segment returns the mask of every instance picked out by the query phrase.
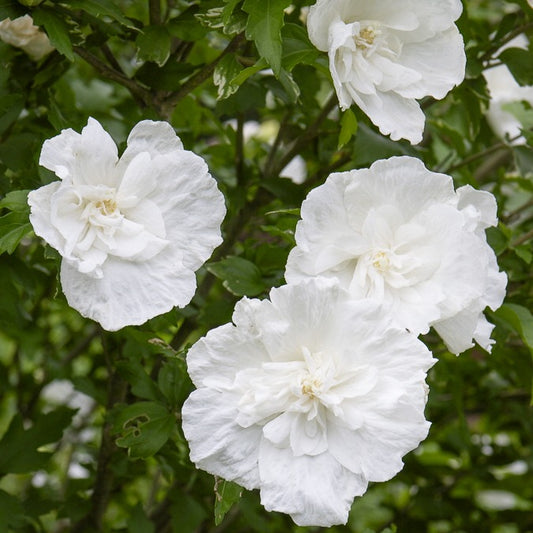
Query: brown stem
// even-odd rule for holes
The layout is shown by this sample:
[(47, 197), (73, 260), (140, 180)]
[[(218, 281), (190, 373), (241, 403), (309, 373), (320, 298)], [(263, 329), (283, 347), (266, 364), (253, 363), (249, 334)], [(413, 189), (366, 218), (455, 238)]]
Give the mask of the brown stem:
[(160, 0), (149, 0), (149, 16), (151, 25), (159, 25), (161, 22), (161, 5)]
[(530, 230), (516, 239), (511, 243), (511, 247), (516, 247), (524, 243), (533, 238), (533, 230)]
[(186, 82), (183, 85), (180, 89), (172, 94), (164, 101), (160, 107), (160, 113), (165, 119), (169, 119), (175, 106), (186, 96), (210, 77), (218, 64), (225, 56), (236, 51), (245, 39), (244, 32), (234, 37), (227, 46), (214, 61), (206, 65)]
[(97, 70), (101, 75), (126, 87), (141, 105), (146, 106), (153, 104), (153, 97), (149, 90), (141, 86), (135, 81), (129, 78), (121, 72), (114, 69), (109, 66), (96, 56), (87, 50), (81, 47), (75, 46), (73, 51)]
[(480, 59), (483, 63), (491, 59), (494, 53), (498, 51), (502, 46), (510, 41), (517, 36), (529, 29), (533, 28), (533, 22), (530, 22), (519, 26), (506, 35), (503, 39), (499, 41), (492, 47), (483, 54)]
[(482, 159), (491, 154), (500, 150), (506, 149), (510, 149), (510, 143), (519, 138), (522, 135), (519, 135), (512, 138), (507, 142), (502, 141), (497, 143), (490, 147), (480, 152), (474, 154), (451, 166), (446, 169), (443, 173), (449, 173), (460, 168), (478, 160)]
[(287, 152), (278, 160), (277, 164), (272, 164), (268, 174), (263, 176), (267, 178), (278, 176), (281, 171), (295, 156), (299, 154), (304, 147), (313, 139), (318, 135), (321, 124), (327, 117), (337, 103), (337, 98), (336, 94), (332, 94), (325, 104), (319, 115), (311, 125), (301, 135), (296, 138), (290, 146)]
[(242, 113), (238, 113), (237, 119), (236, 138), (235, 161), (235, 169), (237, 180), (237, 186), (239, 187), (243, 186), (244, 178), (244, 138), (243, 131), (244, 119)]
[[(108, 505), (114, 479), (114, 475), (110, 466), (113, 454), (117, 449), (113, 437), (111, 421), (107, 420), (104, 424), (97, 463), (96, 476), (91, 501), (91, 508), (88, 514), (76, 523), (72, 529), (72, 533), (88, 533), (102, 530), (103, 517)], [(124, 401), (127, 391), (127, 384), (113, 367), (111, 362), (111, 358), (103, 336), (102, 338), (107, 366), (110, 377), (108, 383), (106, 408), (108, 413), (115, 404)]]

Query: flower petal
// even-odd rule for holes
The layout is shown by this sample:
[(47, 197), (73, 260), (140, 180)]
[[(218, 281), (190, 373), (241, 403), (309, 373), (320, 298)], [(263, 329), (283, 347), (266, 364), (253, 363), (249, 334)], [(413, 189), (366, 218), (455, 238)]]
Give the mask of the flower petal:
[(261, 481), (261, 502), (267, 510), (283, 512), (291, 515), (296, 524), (303, 526), (310, 525), (328, 527), (335, 524), (346, 524), (353, 498), (366, 492), (367, 483), (362, 476), (354, 474), (342, 466), (330, 455), (326, 453), (316, 456), (305, 456), (295, 457), (289, 449), (280, 449), (263, 439), (260, 446), (259, 457), (259, 470)]
[(102, 277), (98, 279), (85, 275), (63, 260), (61, 268), (61, 284), (69, 305), (77, 310), (84, 316), (97, 321), (108, 331), (115, 331), (128, 325), (139, 325), (156, 316), (170, 310), (175, 306), (182, 307), (188, 304), (196, 289), (196, 280), (194, 272), (184, 267), (181, 262), (179, 252), (167, 247), (159, 254), (146, 262), (133, 262), (109, 256), (102, 266)]
[(183, 263), (188, 268), (196, 270), (207, 260), (213, 251), (222, 242), (220, 227), (226, 212), (223, 196), (218, 189), (216, 182), (210, 175), (205, 160), (191, 152), (182, 150), (170, 156), (156, 157), (152, 162), (152, 171), (157, 181), (157, 187), (146, 197), (158, 205), (164, 220), (168, 239), (179, 249), (183, 251)]
[(235, 423), (236, 415), (235, 399), (226, 394), (203, 388), (192, 393), (183, 405), (182, 412), (182, 424), (184, 433), (190, 445), (190, 459), (199, 467), (210, 473), (235, 482), (250, 490), (259, 487), (258, 456), (258, 451), (262, 433), (260, 427), (254, 426), (245, 429)]
[(120, 170), (129, 165), (132, 160), (139, 154), (145, 152), (149, 154), (153, 160), (156, 156), (173, 154), (177, 151), (183, 150), (183, 145), (180, 139), (176, 134), (171, 125), (166, 122), (158, 121), (145, 120), (138, 123), (131, 131), (127, 140), (127, 147), (120, 159), (119, 166)]

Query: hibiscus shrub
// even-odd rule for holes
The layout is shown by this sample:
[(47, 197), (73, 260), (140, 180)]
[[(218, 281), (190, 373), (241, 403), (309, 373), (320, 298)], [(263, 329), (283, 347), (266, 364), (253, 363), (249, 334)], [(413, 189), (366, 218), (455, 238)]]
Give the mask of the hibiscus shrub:
[(414, 532), (519, 533), (533, 530), (533, 418), (531, 410), (533, 367), (533, 250), (533, 5), (525, 0), (5, 0), (0, 7), (0, 532), (241, 533), (327, 531), (342, 533)]

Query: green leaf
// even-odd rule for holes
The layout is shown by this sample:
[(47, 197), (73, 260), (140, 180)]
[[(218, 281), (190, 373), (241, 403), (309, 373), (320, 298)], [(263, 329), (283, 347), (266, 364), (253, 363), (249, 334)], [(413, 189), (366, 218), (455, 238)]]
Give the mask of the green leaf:
[(518, 48), (508, 48), (499, 54), (498, 58), (504, 63), (505, 63), (518, 83), (523, 86), (533, 85), (533, 55), (530, 51)]
[[(495, 312), (496, 316), (504, 321), (511, 326), (512, 329), (517, 332), (520, 337), (528, 348), (533, 357), (533, 314), (526, 308), (520, 305), (509, 303), (505, 303)], [(532, 387), (530, 405), (533, 405), (533, 389)]]
[(358, 123), (357, 119), (355, 115), (351, 109), (347, 109), (343, 114), (341, 120), (341, 129), (339, 135), (338, 145), (338, 149), (339, 149), (346, 145), (357, 132), (358, 127)]
[(12, 20), (20, 16), (24, 15), (24, 12), (18, 3), (13, 0), (2, 0), (0, 3), (0, 20), (4, 20), (6, 18), (10, 18)]
[(167, 25), (168, 30), (172, 36), (176, 37), (184, 41), (195, 41), (203, 38), (209, 31), (206, 27), (202, 25), (199, 19), (195, 16), (198, 11), (198, 5), (192, 5), (177, 17), (169, 21)]
[(111, 0), (62, 0), (75, 9), (80, 9), (88, 13), (97, 17), (107, 16), (115, 20), (125, 26), (131, 29), (137, 29), (135, 25), (125, 16), (117, 5), (117, 3)]
[(22, 239), (32, 230), (32, 226), (28, 221), (28, 216), (27, 212), (16, 212), (14, 211), (4, 216), (0, 217), (0, 254), (6, 252), (11, 255)]
[(149, 520), (141, 504), (140, 503), (130, 511), (129, 517), (127, 523), (128, 533), (155, 533), (155, 526), (153, 522)]
[(122, 377), (131, 384), (133, 394), (140, 398), (157, 401), (162, 400), (163, 396), (152, 379), (148, 376), (143, 367), (138, 361), (132, 359), (119, 361), (115, 364), (119, 372)]
[(528, 309), (520, 305), (508, 303), (501, 306), (496, 312), (497, 316), (507, 322), (519, 335), (529, 349), (533, 352), (533, 315)]
[(7, 526), (15, 526), (20, 524), (24, 517), (24, 511), (21, 502), (14, 496), (0, 489), (0, 531), (10, 531)]
[(285, 69), (290, 72), (296, 65), (303, 64), (313, 64), (319, 55), (319, 51), (312, 44), (307, 36), (307, 32), (302, 26), (288, 22), (282, 29), (283, 47), (282, 64)]
[(282, 68), (279, 74), (279, 80), (285, 90), (290, 102), (295, 103), (297, 102), (300, 95), (300, 89), (298, 85), (294, 80), (290, 72)]
[(25, 99), (22, 95), (16, 94), (4, 95), (0, 100), (0, 134), (4, 133), (17, 119), (25, 105)]
[(290, 5), (290, 0), (245, 0), (243, 6), (243, 10), (249, 14), (246, 30), (246, 35), (247, 39), (254, 40), (259, 53), (265, 59), (272, 69), (277, 78), (281, 70), (282, 49), (281, 32), (284, 22), (284, 9)]
[(12, 191), (6, 194), (6, 196), (0, 200), (0, 208), (5, 208), (11, 211), (20, 212), (29, 212), (29, 208), (27, 200), (29, 190), (15, 190), (17, 191)]
[(61, 407), (36, 419), (34, 425), (28, 429), (24, 429), (21, 415), (15, 415), (8, 429), (0, 442), (0, 474), (11, 473), (24, 473), (36, 470), (45, 465), (50, 455), (37, 449), (46, 444), (56, 442), (62, 437), (63, 431), (70, 423), (72, 417), (76, 411), (65, 407)]
[(231, 256), (216, 263), (211, 264), (207, 266), (208, 271), (223, 281), (223, 286), (228, 290), (237, 296), (255, 296), (266, 290), (266, 286), (262, 279), (261, 272), (255, 264), (243, 258), (234, 256)]
[(241, 85), (250, 77), (256, 73), (268, 67), (267, 62), (262, 58), (254, 65), (246, 68), (240, 71), (240, 73), (231, 80), (231, 84)]
[(145, 26), (136, 39), (138, 50), (139, 59), (143, 61), (150, 61), (154, 62), (161, 67), (166, 63), (170, 55), (171, 39), (170, 35), (164, 26)]
[(216, 65), (213, 75), (213, 81), (217, 88), (217, 99), (225, 99), (238, 90), (239, 85), (231, 82), (241, 72), (242, 68), (233, 55), (227, 55)]
[(129, 455), (134, 458), (140, 457), (145, 458), (154, 455), (167, 441), (175, 427), (176, 421), (174, 416), (161, 404), (153, 402), (140, 402), (125, 407), (116, 414), (113, 426), (114, 431), (122, 435), (115, 441), (118, 447), (129, 448)]
[(190, 389), (190, 381), (188, 377), (185, 360), (175, 357), (166, 361), (162, 366), (158, 376), (158, 384), (161, 391), (167, 400), (172, 409), (177, 407), (185, 398)]
[(44, 27), (52, 45), (62, 54), (71, 61), (74, 61), (74, 54), (68, 27), (65, 21), (52, 9), (44, 6), (40, 6), (33, 11), (32, 14), (35, 24), (44, 26)]
[(215, 523), (216, 526), (220, 525), (224, 517), (231, 508), (241, 497), (243, 490), (240, 486), (235, 483), (218, 478), (216, 478), (214, 490), (215, 492), (215, 503), (214, 507)]

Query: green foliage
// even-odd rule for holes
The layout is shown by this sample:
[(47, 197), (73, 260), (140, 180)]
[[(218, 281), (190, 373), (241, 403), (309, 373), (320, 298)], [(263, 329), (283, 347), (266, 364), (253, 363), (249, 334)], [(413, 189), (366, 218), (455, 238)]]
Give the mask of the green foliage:
[[(521, 85), (533, 85), (532, 50), (498, 49), (522, 29), (532, 39), (533, 12), (526, 1), (465, 0), (459, 27), (466, 43), (467, 79), (441, 100), (421, 100), (426, 119), (425, 140), (418, 146), (385, 138), (355, 105), (341, 113), (336, 102), (326, 55), (311, 45), (303, 19), (311, 0), (179, 0), (171, 2), (116, 0), (0, 0), (0, 19), (30, 14), (57, 50), (35, 63), (22, 50), (0, 43), (0, 531), (19, 533), (74, 531), (249, 533), (332, 533), (455, 532), (520, 533), (533, 530), (531, 507), (533, 499), (533, 418), (531, 414), (533, 355), (533, 144), (531, 104), (511, 101), (503, 107), (521, 122), (525, 144), (506, 144), (492, 132), (486, 117), (489, 97), (482, 71), (503, 62)], [(487, 318), (496, 325), (491, 355), (475, 347), (458, 357), (451, 355), (432, 331), (424, 339), (439, 360), (430, 373), (427, 417), (432, 423), (430, 434), (417, 450), (405, 457), (405, 467), (392, 481), (371, 484), (364, 497), (356, 498), (347, 524), (326, 529), (297, 527), (286, 515), (265, 512), (256, 493), (196, 469), (181, 429), (181, 407), (193, 388), (186, 366), (186, 350), (207, 331), (231, 320), (235, 303), (241, 296), (265, 298), (270, 288), (281, 285), (303, 198), (332, 172), (367, 167), (378, 159), (407, 154), (422, 159), (430, 169), (451, 174), (457, 187), (467, 184), (493, 192), (498, 201), (500, 225), (488, 231), (488, 238), (509, 278), (507, 303), (495, 312), (487, 311)], [(27, 193), (58, 178), (38, 164), (42, 143), (67, 127), (79, 132), (90, 115), (101, 121), (123, 151), (130, 129), (142, 119), (169, 121), (188, 149), (204, 157), (225, 198), (228, 213), (222, 228), (224, 242), (197, 274), (198, 290), (190, 304), (136, 327), (109, 334), (69, 307), (59, 285), (61, 257), (31, 231)], [(296, 154), (304, 159), (307, 179), (299, 185), (283, 177), (283, 169)]]
[(270, 65), (276, 76), (280, 76), (281, 68), (282, 47), (281, 36), (281, 29), (284, 23), (284, 9), (290, 4), (289, 0), (244, 0), (243, 9), (249, 14), (246, 29), (246, 34), (248, 39), (253, 39), (257, 47), (260, 54), (267, 62)]
[(219, 526), (227, 513), (236, 502), (238, 502), (242, 495), (243, 489), (235, 483), (223, 480), (217, 479), (215, 485), (215, 503), (214, 507), (215, 517), (215, 525)]

